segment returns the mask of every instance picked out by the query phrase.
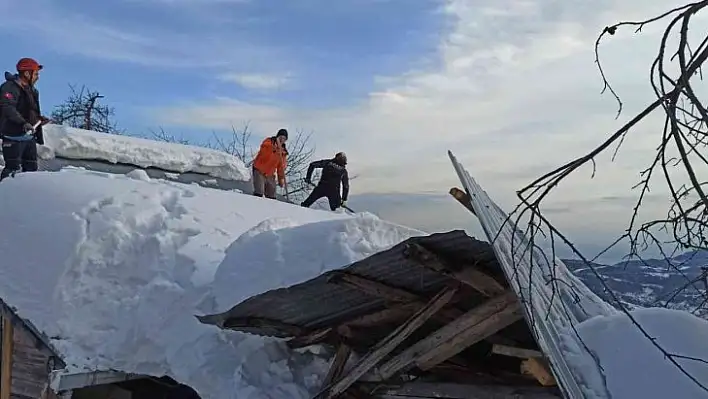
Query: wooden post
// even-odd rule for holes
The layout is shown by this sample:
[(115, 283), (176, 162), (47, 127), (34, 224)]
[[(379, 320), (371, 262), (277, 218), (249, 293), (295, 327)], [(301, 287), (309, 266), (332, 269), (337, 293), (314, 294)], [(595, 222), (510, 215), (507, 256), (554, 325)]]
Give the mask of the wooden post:
[(476, 215), (476, 214), (471, 203), (471, 200), (468, 194), (459, 188), (452, 187), (449, 192), (456, 200), (471, 212)]
[(378, 363), (435, 314), (439, 311), (450, 301), (458, 289), (446, 287), (423, 307), (410, 318), (381, 341), (365, 356), (357, 363), (347, 376), (339, 380), (323, 390), (316, 398), (332, 398), (342, 393), (346, 390), (368, 371)]
[(13, 325), (10, 317), (4, 312), (2, 312), (2, 333), (0, 351), (0, 399), (10, 399), (11, 392), (13, 349)]

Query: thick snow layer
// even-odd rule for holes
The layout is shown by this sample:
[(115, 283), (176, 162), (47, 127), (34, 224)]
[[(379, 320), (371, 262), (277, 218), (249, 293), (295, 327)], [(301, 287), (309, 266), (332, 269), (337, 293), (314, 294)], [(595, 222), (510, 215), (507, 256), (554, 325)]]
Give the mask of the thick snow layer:
[(329, 354), (310, 351), (291, 352), (281, 341), (228, 331), (199, 323), (193, 315), (218, 312), (234, 305), (239, 299), (274, 288), (302, 282), (325, 270), (339, 267), (386, 248), (421, 232), (381, 221), (370, 215), (349, 215), (315, 210), (241, 194), (152, 179), (137, 171), (124, 176), (68, 168), (60, 172), (23, 173), (0, 184), (3, 211), (0, 215), (0, 225), (7, 229), (0, 239), (0, 296), (48, 335), (73, 370), (115, 370), (159, 376), (168, 375), (196, 389), (205, 398), (310, 398), (321, 385)]
[(244, 234), (229, 247), (226, 257), (216, 273), (216, 281), (260, 281), (265, 269), (272, 275), (265, 281), (266, 286), (254, 285), (245, 286), (238, 290), (223, 284), (214, 285), (214, 294), (218, 307), (223, 311), (250, 297), (271, 289), (275, 289), (289, 286), (295, 281), (305, 281), (333, 269), (345, 266), (381, 251), (381, 243), (395, 243), (403, 241), (410, 237), (412, 233), (422, 233), (402, 228), (398, 229), (370, 214), (362, 214), (352, 219), (325, 221), (318, 223), (301, 225), (290, 219), (268, 219)]
[[(612, 399), (663, 399), (668, 398), (695, 399), (708, 397), (708, 392), (695, 383), (669, 360), (637, 327), (625, 313), (618, 313), (611, 316), (598, 316), (585, 321), (577, 326), (577, 332), (584, 343), (593, 353), (604, 374), (604, 385)], [(708, 321), (694, 316), (687, 312), (660, 308), (632, 310), (631, 314), (651, 338), (670, 354), (693, 358), (695, 360), (676, 358), (675, 360), (689, 374), (708, 389), (708, 347)], [(584, 367), (598, 367), (594, 360)]]
[(251, 178), (250, 172), (239, 159), (223, 152), (200, 147), (182, 145), (175, 143), (167, 143), (127, 136), (108, 134), (56, 125), (46, 125), (44, 129), (45, 145), (40, 152), (40, 156), (46, 159), (58, 156), (71, 159), (94, 160), (101, 160), (113, 163), (120, 163), (143, 167), (156, 167), (167, 171), (181, 173), (190, 172), (206, 174), (215, 177), (229, 180), (246, 181)]

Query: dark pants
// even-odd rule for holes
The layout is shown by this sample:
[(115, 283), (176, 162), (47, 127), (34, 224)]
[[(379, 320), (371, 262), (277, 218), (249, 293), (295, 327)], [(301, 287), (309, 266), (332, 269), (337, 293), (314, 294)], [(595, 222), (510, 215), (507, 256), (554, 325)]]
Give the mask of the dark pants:
[(323, 197), (327, 197), (331, 210), (333, 211), (340, 207), (342, 202), (338, 187), (327, 187), (317, 185), (310, 194), (301, 204), (301, 206), (309, 208), (314, 202)]
[(25, 172), (32, 171), (37, 171), (38, 165), (37, 147), (34, 139), (25, 141), (19, 141), (6, 138), (2, 142), (2, 153), (5, 166), (0, 175), (0, 181), (9, 176), (21, 170)]

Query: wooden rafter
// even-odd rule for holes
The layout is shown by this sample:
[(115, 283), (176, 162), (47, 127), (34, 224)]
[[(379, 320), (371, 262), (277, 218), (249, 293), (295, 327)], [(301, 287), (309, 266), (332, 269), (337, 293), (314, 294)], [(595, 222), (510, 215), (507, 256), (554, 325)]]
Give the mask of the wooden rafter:
[(329, 370), (323, 382), (323, 387), (329, 386), (334, 380), (340, 378), (345, 366), (347, 361), (351, 354), (351, 348), (343, 342), (339, 344), (339, 345)]
[(392, 351), (450, 301), (458, 289), (446, 287), (410, 318), (373, 347), (370, 352), (361, 359), (346, 376), (336, 381), (317, 395), (317, 398), (333, 398), (347, 390), (353, 384)]
[[(419, 308), (424, 306), (428, 301), (428, 299), (406, 290), (388, 285), (368, 278), (345, 272), (339, 271), (332, 273), (328, 281), (332, 283), (346, 285), (372, 296), (396, 303), (411, 304), (416, 304)], [(445, 322), (453, 320), (463, 314), (462, 310), (451, 308), (441, 310), (435, 318)]]
[(542, 352), (535, 350), (519, 348), (511, 346), (498, 344), (494, 344), (492, 348), (492, 353), (506, 356), (526, 359), (531, 358), (542, 358), (544, 357)]
[(408, 243), (405, 248), (405, 256), (415, 260), (423, 266), (466, 284), (487, 297), (493, 297), (502, 293), (506, 290), (497, 280), (479, 270), (473, 266), (467, 266), (458, 271), (451, 271), (442, 259), (433, 253), (417, 243)]

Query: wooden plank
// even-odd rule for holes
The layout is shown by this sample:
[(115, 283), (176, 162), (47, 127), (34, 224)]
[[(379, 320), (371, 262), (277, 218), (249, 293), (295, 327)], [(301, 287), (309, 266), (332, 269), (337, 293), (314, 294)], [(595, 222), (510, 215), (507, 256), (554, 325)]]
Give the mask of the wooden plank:
[(457, 280), (471, 287), (482, 294), (488, 297), (494, 297), (505, 292), (506, 289), (495, 279), (479, 270), (473, 266), (467, 266), (458, 271), (451, 271), (442, 259), (424, 247), (417, 243), (408, 243), (405, 249), (405, 256), (414, 259), (422, 265), (430, 269)]
[(3, 312), (2, 315), (2, 334), (0, 348), (0, 399), (10, 399), (11, 392), (12, 372), (13, 348), (13, 343), (14, 327), (9, 317), (7, 317), (7, 313)]
[[(367, 294), (393, 302), (406, 303), (417, 303), (420, 308), (424, 307), (428, 301), (426, 298), (410, 292), (406, 290), (394, 287), (368, 278), (345, 272), (337, 271), (332, 273), (328, 281), (337, 284), (341, 284), (348, 285), (361, 291)], [(463, 312), (457, 309), (442, 309), (437, 318), (445, 322), (452, 320), (460, 316)]]
[(11, 397), (17, 396), (18, 397), (22, 396), (36, 398), (40, 396), (43, 388), (47, 381), (48, 375), (47, 367), (48, 369), (49, 358), (54, 354), (23, 324), (16, 324), (14, 330), (13, 339), (12, 384)]
[(381, 341), (366, 355), (358, 362), (347, 376), (339, 380), (323, 390), (316, 398), (333, 398), (340, 394), (346, 390), (368, 371), (378, 363), (435, 314), (439, 311), (450, 301), (457, 291), (456, 288), (446, 287), (432, 299), (429, 302), (425, 307), (421, 309), (412, 316), (404, 323), (397, 328)]
[(403, 320), (409, 317), (421, 307), (417, 301), (412, 303), (404, 303), (393, 306), (368, 314), (357, 317), (345, 323), (345, 325), (352, 327), (368, 327), (378, 325), (389, 322)]
[(454, 197), (457, 201), (473, 214), (477, 215), (476, 214), (472, 205), (471, 200), (468, 194), (464, 191), (456, 187), (454, 187), (449, 190), (450, 195)]
[(519, 387), (499, 385), (473, 385), (449, 383), (415, 382), (411, 382), (400, 387), (383, 388), (379, 388), (380, 393), (376, 398), (385, 398), (389, 399), (406, 398), (410, 399), (423, 398), (478, 399), (558, 399), (562, 397), (552, 389), (540, 387)]
[(521, 373), (532, 376), (543, 386), (553, 386), (558, 385), (546, 362), (545, 359), (531, 358), (522, 362), (521, 367)]
[(340, 343), (333, 359), (332, 364), (323, 382), (323, 387), (327, 387), (334, 381), (340, 377), (349, 358), (351, 353), (351, 348), (344, 343)]
[(425, 302), (425, 300), (417, 295), (409, 292), (368, 278), (345, 272), (337, 271), (332, 273), (327, 282), (338, 284), (343, 283), (375, 297), (385, 299), (394, 302), (400, 302), (404, 303), (421, 301)]
[(498, 344), (494, 344), (491, 351), (492, 353), (511, 357), (515, 357), (524, 359), (533, 358), (542, 358), (544, 357), (542, 352), (536, 350), (526, 349), (505, 345)]
[(296, 336), (303, 335), (307, 333), (305, 329), (299, 326), (286, 323), (276, 320), (254, 317), (245, 317), (241, 318), (230, 318), (226, 320), (223, 325), (223, 329), (232, 329), (251, 328), (266, 329), (286, 334), (292, 336)]
[(510, 291), (504, 294), (489, 300), (475, 308), (416, 343), (382, 365), (379, 369), (380, 378), (386, 380), (399, 372), (404, 371), (414, 366), (426, 370), (440, 363), (518, 320), (522, 317), (522, 311), (515, 294)]
[(327, 339), (333, 331), (332, 327), (313, 331), (313, 332), (304, 335), (298, 336), (287, 341), (286, 343), (291, 349), (302, 348), (313, 345), (321, 343)]

